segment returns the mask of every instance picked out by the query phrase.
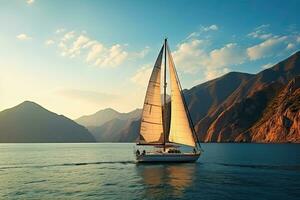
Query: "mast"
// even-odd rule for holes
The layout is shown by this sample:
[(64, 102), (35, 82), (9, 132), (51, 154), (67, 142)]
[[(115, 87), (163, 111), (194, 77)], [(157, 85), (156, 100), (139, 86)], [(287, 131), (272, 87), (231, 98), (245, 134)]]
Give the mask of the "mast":
[(164, 57), (164, 97), (163, 95), (164, 102), (164, 106), (163, 113), (164, 121), (163, 119), (164, 124), (163, 129), (164, 127), (163, 133), (164, 131), (164, 139), (163, 148), (165, 152), (166, 149), (166, 139), (167, 135), (166, 133), (167, 129), (166, 120), (166, 91), (167, 84), (166, 75), (166, 67), (167, 69), (166, 65), (167, 61), (166, 63), (167, 55), (167, 38), (165, 38), (164, 43), (164, 48), (165, 52)]

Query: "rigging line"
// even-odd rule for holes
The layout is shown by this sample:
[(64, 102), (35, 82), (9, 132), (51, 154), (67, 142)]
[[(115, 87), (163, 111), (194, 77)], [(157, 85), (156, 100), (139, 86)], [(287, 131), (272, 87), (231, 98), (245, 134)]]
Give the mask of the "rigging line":
[(151, 143), (136, 143), (137, 145), (141, 145), (145, 146), (149, 145), (150, 146), (154, 146), (158, 145), (156, 146), (165, 145), (162, 143), (153, 143), (149, 142)]
[[(175, 72), (176, 78), (176, 80), (178, 84), (180, 89), (180, 93), (184, 104), (185, 110), (188, 115), (188, 118), (191, 124), (190, 127), (190, 129), (191, 127), (194, 134), (195, 138), (196, 136), (197, 143), (202, 151), (202, 148), (198, 137), (194, 128), (194, 124), (191, 117), (189, 110), (188, 110), (185, 98), (183, 94), (181, 84), (178, 77), (177, 71), (175, 67), (175, 65), (172, 58), (171, 59), (172, 63), (174, 67), (173, 68)], [(170, 54), (170, 51), (169, 46), (167, 46), (168, 50), (168, 54)]]
[(146, 105), (148, 105), (158, 107), (162, 107), (160, 105), (148, 103), (148, 102), (143, 103)]
[(150, 121), (142, 120), (142, 122), (143, 122), (151, 124), (161, 125), (161, 123), (152, 122)]
[(165, 149), (166, 139), (166, 128), (167, 130), (166, 125), (166, 89), (167, 85), (166, 80), (166, 67), (167, 51), (167, 38), (165, 38), (164, 43), (164, 48), (165, 52), (164, 59), (165, 57), (164, 62), (164, 105), (163, 116), (164, 122), (163, 120), (164, 138), (164, 146), (163, 148), (165, 152), (166, 147)]
[(149, 80), (149, 82), (155, 84), (159, 84), (159, 82)]

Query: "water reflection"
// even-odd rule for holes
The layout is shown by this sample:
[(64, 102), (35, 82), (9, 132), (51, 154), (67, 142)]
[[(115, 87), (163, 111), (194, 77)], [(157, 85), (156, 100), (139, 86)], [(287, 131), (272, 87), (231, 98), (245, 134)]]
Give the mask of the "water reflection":
[(168, 197), (174, 197), (179, 198), (183, 196), (185, 190), (192, 186), (194, 181), (196, 168), (197, 164), (193, 163), (188, 164), (175, 164), (153, 165), (138, 165), (137, 168), (138, 173), (142, 179), (142, 183), (145, 187), (144, 191), (145, 198), (158, 199), (164, 199)]

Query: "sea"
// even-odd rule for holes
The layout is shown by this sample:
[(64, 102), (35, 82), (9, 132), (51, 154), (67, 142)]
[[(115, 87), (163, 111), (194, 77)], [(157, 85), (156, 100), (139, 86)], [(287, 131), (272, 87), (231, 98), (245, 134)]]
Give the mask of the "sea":
[(131, 143), (83, 143), (55, 144), (0, 144), (0, 199), (139, 199), (170, 199), (215, 199), (220, 200), (231, 199), (261, 199), (268, 200), (281, 199), (285, 200), (292, 199), (300, 199), (300, 144), (220, 144), (214, 143), (202, 145), (204, 152), (196, 163), (176, 164), (136, 164), (134, 158), (134, 151), (135, 145)]

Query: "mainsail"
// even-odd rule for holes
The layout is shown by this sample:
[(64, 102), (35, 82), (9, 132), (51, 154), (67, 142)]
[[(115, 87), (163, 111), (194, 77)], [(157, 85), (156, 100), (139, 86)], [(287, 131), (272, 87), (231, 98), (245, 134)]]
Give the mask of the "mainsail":
[(161, 98), (161, 89), (160, 85), (161, 81), (161, 68), (162, 58), (164, 47), (164, 45), (161, 49), (155, 64), (149, 81), (145, 99), (143, 109), (141, 121), (140, 136), (139, 144), (162, 144), (164, 140), (163, 133), (162, 111)]
[(168, 46), (167, 47), (168, 56), (170, 73), (171, 95), (171, 116), (169, 140), (171, 142), (182, 144), (195, 147), (196, 145), (190, 125), (189, 119), (188, 118), (187, 113), (181, 91), (181, 89), (177, 75), (173, 59)]

